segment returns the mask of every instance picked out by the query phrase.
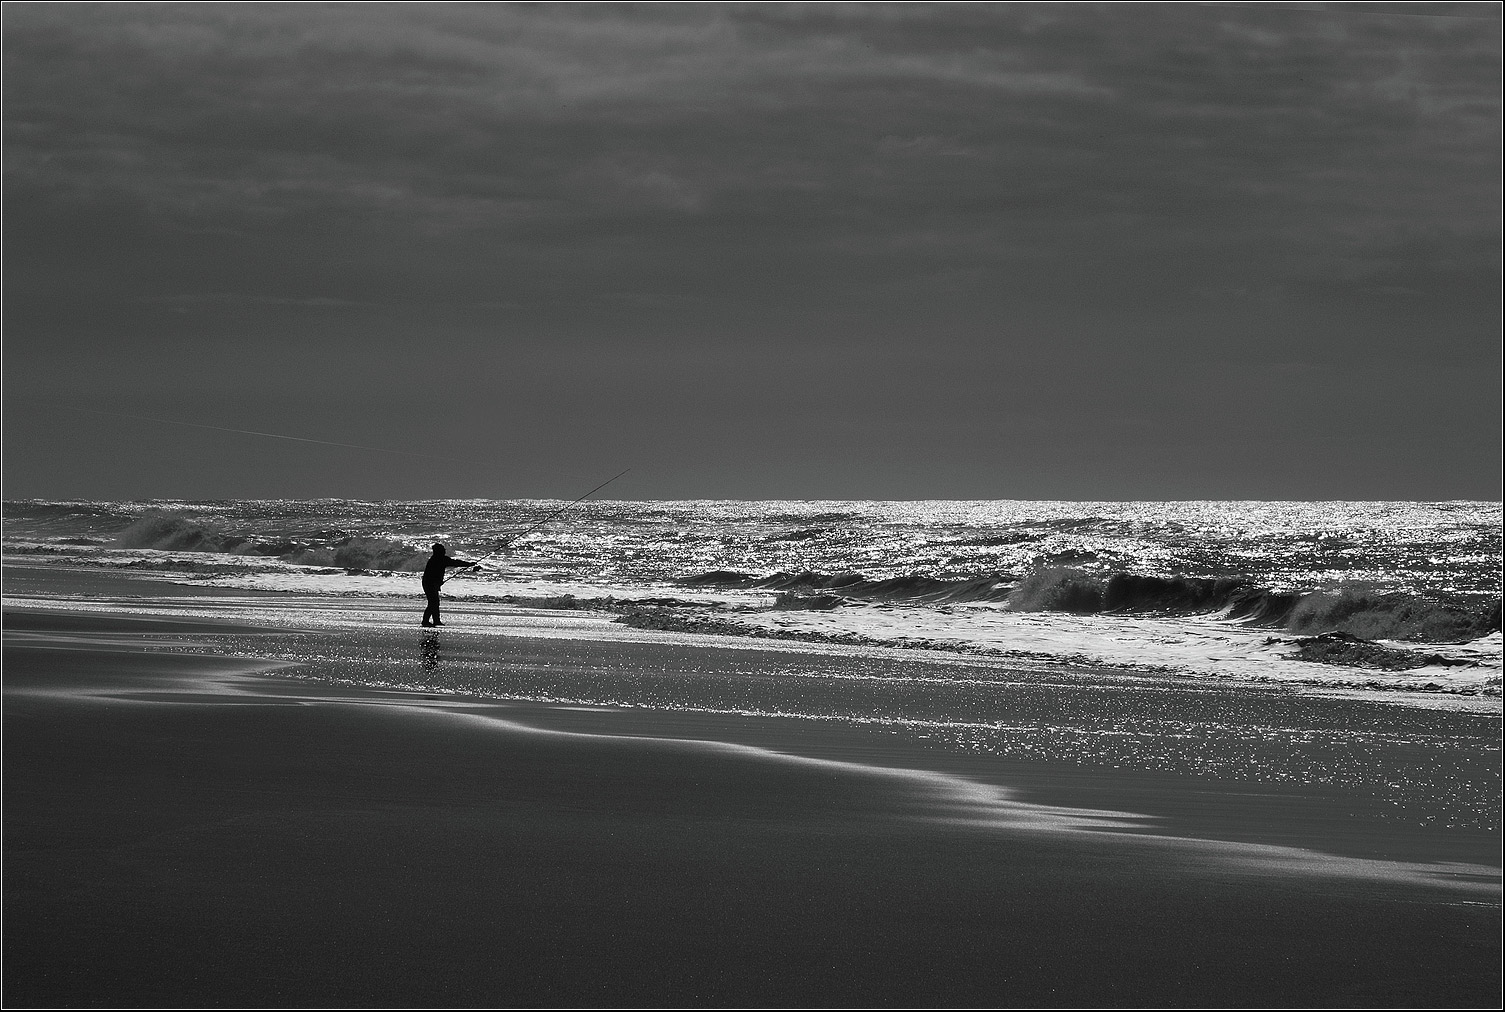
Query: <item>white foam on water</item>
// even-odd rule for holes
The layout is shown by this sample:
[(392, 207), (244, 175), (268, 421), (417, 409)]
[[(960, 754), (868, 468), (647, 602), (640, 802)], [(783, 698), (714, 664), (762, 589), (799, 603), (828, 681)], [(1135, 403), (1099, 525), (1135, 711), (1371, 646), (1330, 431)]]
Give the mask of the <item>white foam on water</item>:
[[(850, 604), (826, 611), (718, 609), (710, 613), (719, 621), (756, 631), (825, 637), (861, 636), (872, 649), (928, 647), (957, 650), (970, 662), (1073, 664), (1261, 684), (1278, 683), (1309, 692), (1358, 696), (1412, 706), (1491, 713), (1501, 712), (1502, 636), (1497, 632), (1467, 644), (1389, 644), (1468, 662), (1468, 666), (1433, 665), (1397, 672), (1296, 660), (1294, 636), (1207, 617), (1165, 618), (1010, 611), (990, 605), (960, 605), (938, 608)], [(264, 591), (275, 589), (299, 599), (296, 607), (256, 596), (74, 602), (38, 599), (31, 606), (72, 607), (130, 615), (208, 619), (313, 631), (415, 626), (422, 599), (414, 576), (332, 576), (325, 574), (256, 574), (177, 582)], [(468, 634), (600, 641), (713, 643), (724, 648), (827, 653), (852, 652), (853, 646), (830, 642), (637, 629), (616, 622), (617, 614), (602, 611), (529, 607), (526, 602), (574, 593), (584, 601), (592, 588), (562, 584), (477, 585), (474, 599), (453, 594), (447, 609), (447, 628)], [(712, 594), (710, 599), (749, 601), (762, 595)], [(374, 586), (385, 593), (359, 594), (353, 585)], [(495, 600), (503, 592), (522, 599), (515, 605)], [(651, 596), (643, 592), (622, 594), (619, 601)], [(339, 595), (326, 590), (329, 580), (338, 580)]]
[[(1466, 644), (1433, 644), (1381, 643), (1392, 647), (1419, 651), (1465, 662), (1467, 666), (1432, 665), (1396, 672), (1304, 661), (1293, 658), (1296, 636), (1209, 617), (1164, 618), (1116, 615), (1075, 615), (1047, 612), (1015, 612), (989, 605), (959, 605), (946, 608), (920, 608), (886, 605), (846, 605), (826, 611), (776, 610), (723, 616), (753, 628), (829, 636), (854, 634), (891, 644), (938, 643), (960, 648), (1013, 651), (1105, 666), (1124, 666), (1243, 681), (1344, 688), (1419, 689), (1429, 685), (1456, 692), (1494, 693), (1493, 697), (1477, 696), (1484, 708), (1498, 710), (1502, 663), (1501, 635), (1497, 632)], [(1459, 703), (1438, 700), (1436, 705), (1454, 707)]]
[[(1086, 582), (1119, 574), (1181, 579), (1239, 579), (1276, 593), (1390, 593), (1487, 609), (1499, 592), (1500, 503), (1019, 502), (587, 502), (487, 562), (483, 572), (460, 572), (444, 588), (452, 607), (487, 616), (508, 597), (521, 611), (557, 598), (650, 602), (660, 596), (716, 609), (700, 612), (754, 632), (863, 637), (880, 644), (1005, 652), (1015, 662), (1035, 658), (1295, 687), (1449, 708), (1499, 709), (1502, 664), (1499, 633), (1466, 644), (1380, 642), (1384, 645), (1456, 661), (1397, 672), (1296, 660), (1294, 635), (1199, 614), (1140, 614), (1010, 610), (992, 603), (858, 603), (862, 596), (829, 611), (769, 610), (777, 595), (739, 587), (774, 572), (811, 575), (807, 590), (843, 573), (867, 579), (988, 580), (1001, 587), (1064, 568)], [(444, 541), (460, 557), (477, 558), (564, 504), (541, 500), (389, 502), (267, 500), (208, 503), (7, 502), (6, 550), (25, 564), (75, 564), (200, 587), (291, 595), (319, 601), (301, 610), (307, 622), (361, 622), (331, 601), (388, 601), (380, 621), (402, 624), (421, 595), (417, 573), (360, 568), (361, 560), (420, 565), (432, 541)], [(588, 634), (632, 639), (670, 636), (609, 626), (592, 618)], [(510, 626), (544, 636), (547, 622), (513, 615)], [(676, 582), (718, 573), (732, 579), (691, 587)], [(1394, 625), (1353, 630), (1367, 637), (1403, 633)], [(353, 567), (306, 563), (336, 556), (355, 560)]]

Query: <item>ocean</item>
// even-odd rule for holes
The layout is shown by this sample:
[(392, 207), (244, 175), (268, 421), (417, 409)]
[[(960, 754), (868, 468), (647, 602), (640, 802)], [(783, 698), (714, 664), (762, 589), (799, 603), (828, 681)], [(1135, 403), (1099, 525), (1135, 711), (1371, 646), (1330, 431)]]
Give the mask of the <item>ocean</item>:
[[(6, 501), (4, 551), (34, 563), (132, 570), (180, 584), (337, 597), (420, 599), (416, 578), (434, 541), (481, 566), (455, 573), (445, 590), (455, 622), (468, 602), (610, 612), (623, 624), (690, 632), (926, 648), (1046, 662), (1083, 662), (1165, 673), (1376, 692), (1489, 697), (1501, 694), (1501, 503), (1489, 502), (586, 501), (573, 506), (548, 500), (377, 502), (326, 499), (302, 501)], [(541, 521), (545, 523), (499, 551), (499, 546)]]
[[(789, 720), (892, 736), (957, 755), (1357, 790), (1410, 825), (1496, 830), (1500, 822), (1501, 504), (1485, 502), (584, 502), (550, 519), (564, 501), (357, 502), (315, 501), (5, 502), (6, 603), (121, 614), (243, 621), (275, 632), (194, 639), (197, 646), (293, 663), (283, 674), (330, 683), (509, 700), (591, 712), (647, 707), (691, 720)], [(418, 628), (424, 604), (418, 574), (437, 540), (458, 558), (482, 561), (447, 582), (443, 632)], [(42, 584), (27, 577), (41, 568), (67, 578)], [(501, 551), (502, 542), (549, 520)]]

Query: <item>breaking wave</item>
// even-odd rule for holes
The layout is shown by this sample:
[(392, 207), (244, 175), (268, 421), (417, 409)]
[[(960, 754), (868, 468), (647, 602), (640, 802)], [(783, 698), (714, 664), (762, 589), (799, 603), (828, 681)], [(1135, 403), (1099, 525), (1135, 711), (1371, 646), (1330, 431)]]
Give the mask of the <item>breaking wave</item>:
[(1446, 642), (1472, 640), (1501, 628), (1500, 602), (1487, 609), (1462, 607), (1403, 593), (1381, 593), (1360, 589), (1297, 592), (1268, 589), (1239, 578), (1164, 577), (1127, 573), (1100, 574), (1067, 567), (1051, 567), (1021, 579), (1002, 574), (976, 578), (951, 580), (915, 575), (873, 581), (860, 574), (780, 573), (764, 576), (720, 570), (678, 580), (685, 587), (768, 591), (776, 594), (778, 609), (826, 609), (850, 602), (921, 605), (988, 602), (1016, 611), (1045, 611), (1084, 614), (1214, 615), (1231, 620), (1309, 636), (1335, 632), (1370, 639)]
[(338, 532), (322, 531), (308, 538), (290, 538), (273, 541), (257, 540), (231, 532), (212, 522), (195, 519), (185, 514), (154, 509), (142, 515), (115, 537), (115, 546), (123, 548), (139, 548), (179, 552), (203, 552), (270, 557), (295, 565), (338, 567), (354, 570), (420, 571), (428, 556), (406, 544), (383, 538), (342, 535)]
[(677, 581), (682, 586), (696, 588), (763, 590), (785, 595), (830, 593), (846, 599), (880, 603), (934, 604), (1006, 600), (1010, 581), (998, 575), (966, 580), (946, 580), (918, 575), (911, 575), (873, 581), (856, 572), (828, 575), (807, 571), (799, 573), (777, 573), (763, 577), (723, 570), (702, 574)]
[(1490, 611), (1482, 613), (1430, 602), (1404, 594), (1384, 594), (1361, 591), (1347, 591), (1340, 593), (1315, 593), (1305, 596), (1297, 603), (1286, 626), (1292, 631), (1305, 634), (1339, 632), (1367, 639), (1393, 639), (1423, 642), (1440, 642), (1470, 640), (1501, 628), (1501, 605), (1497, 600)]

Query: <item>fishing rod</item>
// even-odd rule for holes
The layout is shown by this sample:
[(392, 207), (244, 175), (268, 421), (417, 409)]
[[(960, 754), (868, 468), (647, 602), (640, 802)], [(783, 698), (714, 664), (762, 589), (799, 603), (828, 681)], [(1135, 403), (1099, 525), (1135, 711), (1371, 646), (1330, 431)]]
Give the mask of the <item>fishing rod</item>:
[[(568, 510), (587, 499), (631, 470), (630, 467), (608, 479), (575, 500), (555, 510), (523, 531), (502, 540), (498, 545), (485, 555), (475, 560), (469, 568), (473, 568), (497, 553), (509, 547), (520, 539), (537, 530)], [(458, 569), (454, 575), (459, 575)]]

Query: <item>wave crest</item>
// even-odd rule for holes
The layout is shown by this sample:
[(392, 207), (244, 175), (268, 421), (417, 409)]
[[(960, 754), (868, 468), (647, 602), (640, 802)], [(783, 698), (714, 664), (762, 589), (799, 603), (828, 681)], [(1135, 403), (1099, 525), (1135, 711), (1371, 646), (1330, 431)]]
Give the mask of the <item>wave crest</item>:
[(1500, 610), (1498, 602), (1490, 615), (1394, 593), (1377, 593), (1364, 590), (1346, 590), (1338, 592), (1320, 592), (1306, 595), (1294, 607), (1287, 625), (1289, 631), (1305, 634), (1339, 632), (1366, 639), (1387, 639), (1426, 642), (1465, 641), (1475, 639), (1500, 628)]
[(343, 536), (336, 532), (320, 532), (322, 544), (285, 540), (262, 542), (224, 531), (219, 525), (195, 519), (187, 514), (164, 510), (152, 510), (143, 514), (115, 537), (114, 544), (118, 547), (180, 552), (200, 552), (263, 556), (297, 565), (335, 567), (356, 570), (420, 571), (428, 556), (409, 545), (383, 538)]
[(177, 551), (236, 552), (246, 545), (249, 539), (223, 533), (216, 525), (194, 521), (185, 515), (164, 510), (152, 510), (146, 512), (116, 536), (115, 543), (118, 547)]
[[(1246, 624), (1280, 629), (1306, 636), (1339, 632), (1367, 639), (1399, 639), (1426, 642), (1470, 641), (1500, 628), (1500, 605), (1490, 610), (1473, 610), (1402, 593), (1377, 593), (1359, 589), (1302, 592), (1273, 590), (1240, 578), (1165, 577), (1119, 572), (1106, 574), (1061, 566), (1041, 569), (1019, 581), (1004, 574), (952, 580), (914, 574), (875, 581), (860, 574), (779, 573), (763, 576), (722, 570), (679, 580), (682, 586), (771, 591), (778, 595), (777, 608), (827, 608), (842, 600), (889, 604), (926, 605), (1000, 602), (1007, 610), (1085, 614), (1214, 615)], [(801, 596), (820, 602), (800, 605)]]

